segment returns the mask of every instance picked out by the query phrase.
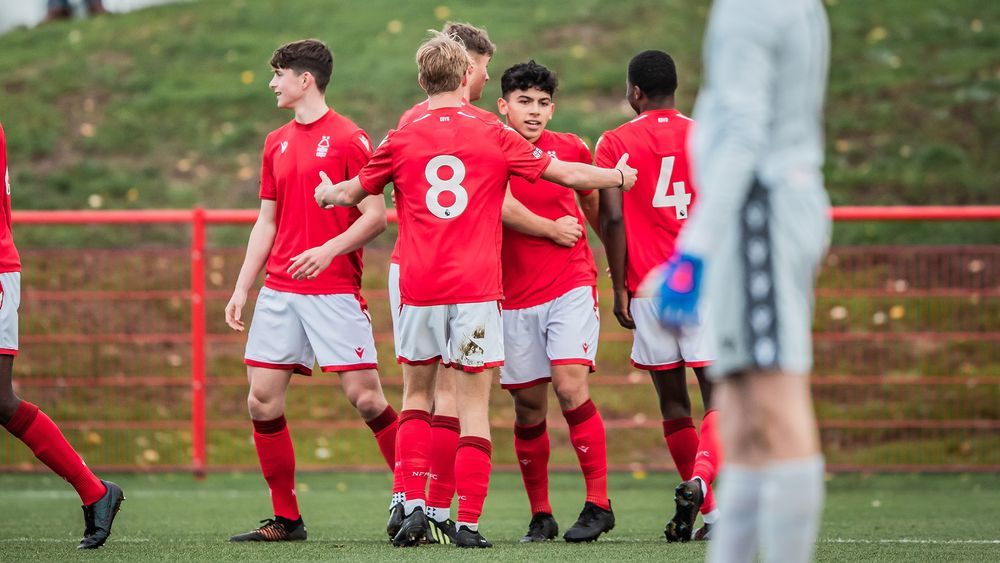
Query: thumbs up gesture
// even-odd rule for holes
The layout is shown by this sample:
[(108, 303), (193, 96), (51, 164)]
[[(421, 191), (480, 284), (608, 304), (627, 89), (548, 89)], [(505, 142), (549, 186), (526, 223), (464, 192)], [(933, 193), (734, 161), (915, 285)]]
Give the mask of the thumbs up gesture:
[(635, 183), (637, 178), (637, 170), (628, 165), (629, 154), (627, 152), (621, 156), (615, 168), (622, 173), (622, 184), (619, 188), (624, 192), (630, 190)]
[(319, 173), (321, 181), (316, 187), (314, 193), (314, 197), (317, 204), (321, 207), (326, 208), (331, 204), (326, 203), (326, 198), (333, 195), (334, 185), (325, 172), (321, 171)]

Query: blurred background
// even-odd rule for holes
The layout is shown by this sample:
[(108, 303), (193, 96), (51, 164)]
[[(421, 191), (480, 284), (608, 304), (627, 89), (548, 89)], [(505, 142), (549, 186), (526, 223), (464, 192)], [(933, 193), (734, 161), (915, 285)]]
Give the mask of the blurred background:
[[(7, 133), (14, 210), (256, 209), (260, 153), (265, 135), (292, 117), (274, 107), (268, 62), (272, 50), (284, 42), (313, 36), (330, 44), (336, 61), (327, 101), (379, 140), (407, 108), (424, 97), (416, 83), (413, 53), (426, 31), (454, 19), (485, 27), (498, 48), (480, 107), (495, 111), (501, 73), (511, 64), (533, 58), (557, 71), (561, 83), (551, 130), (577, 132), (593, 145), (602, 132), (634, 117), (624, 100), (625, 66), (632, 55), (649, 47), (669, 51), (678, 62), (680, 110), (690, 113), (701, 76), (701, 38), (708, 0), (522, 1), (365, 2), (213, 0), (173, 3), (104, 0), (108, 14), (34, 25), (47, 14), (44, 1), (0, 0), (0, 83), (0, 118)], [(188, 218), (173, 223), (71, 224), (42, 216), (15, 223), (23, 261), (22, 350), (14, 369), (19, 392), (47, 409), (93, 466), (148, 470), (193, 467), (199, 395), (204, 402), (205, 463), (208, 469), (256, 466), (245, 410), (243, 338), (228, 331), (221, 315), (242, 259), (251, 215), (205, 225), (203, 248)], [(839, 221), (817, 295), (815, 390), (828, 460), (833, 470), (999, 470), (1000, 460), (1000, 223), (957, 216), (947, 221)], [(827, 184), (835, 206), (1000, 205), (1000, 3), (989, 0), (825, 0), (834, 36), (827, 113)], [(611, 464), (635, 472), (671, 467), (646, 374), (628, 365), (630, 337), (605, 310), (594, 395), (609, 425)], [(376, 446), (329, 376), (297, 380), (289, 407), (301, 467), (378, 466)], [(372, 307), (388, 394), (397, 407), (400, 387), (385, 299), (385, 271), (394, 228), (366, 250), (365, 294)], [(498, 389), (493, 395), (498, 464), (513, 464), (511, 400)], [(34, 470), (31, 453), (5, 434), (0, 436), (0, 469)], [(204, 279), (205, 330), (199, 334), (191, 296), (193, 277)], [(569, 448), (555, 447), (553, 463), (576, 467)], [(569, 443), (561, 417), (553, 411), (554, 441)], [(199, 365), (204, 365), (205, 385), (191, 383)]]

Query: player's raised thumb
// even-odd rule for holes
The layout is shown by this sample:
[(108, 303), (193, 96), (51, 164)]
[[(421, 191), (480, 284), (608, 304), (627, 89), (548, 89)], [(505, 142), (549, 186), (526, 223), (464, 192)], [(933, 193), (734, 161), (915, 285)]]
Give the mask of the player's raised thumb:
[(321, 182), (324, 183), (328, 184), (332, 183), (328, 176), (327, 175), (324, 171), (319, 171), (319, 175), (321, 179)]
[(624, 153), (620, 158), (617, 164), (616, 163), (616, 168), (623, 169), (628, 167), (627, 160), (628, 162), (629, 155), (628, 153)]

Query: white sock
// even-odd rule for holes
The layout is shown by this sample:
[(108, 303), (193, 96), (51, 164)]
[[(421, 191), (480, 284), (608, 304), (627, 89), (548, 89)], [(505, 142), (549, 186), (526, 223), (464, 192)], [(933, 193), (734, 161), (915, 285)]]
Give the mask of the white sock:
[(707, 558), (708, 563), (750, 563), (754, 561), (757, 549), (758, 526), (757, 522), (759, 511), (763, 471), (746, 466), (730, 463), (724, 466), (718, 481), (722, 483), (718, 493), (718, 506), (726, 512), (726, 518), (719, 521), (717, 529), (713, 531), (713, 540), (709, 542)]
[(761, 492), (760, 522), (761, 559), (766, 562), (807, 562), (812, 560), (821, 517), (824, 497), (824, 458), (820, 455), (807, 458), (772, 463), (764, 469), (764, 482)]
[(478, 523), (456, 522), (456, 530), (464, 526), (468, 529), (473, 532), (478, 532)]
[(450, 507), (446, 507), (444, 508), (428, 506), (426, 510), (428, 518), (435, 520), (437, 522), (444, 522), (450, 518)]
[(405, 492), (393, 492), (391, 498), (389, 505), (390, 511), (395, 504), (400, 504), (405, 502)]
[(703, 514), (703, 523), (713, 525), (717, 523), (721, 515), (720, 510), (717, 508), (706, 514)]
[(416, 499), (414, 500), (408, 500), (404, 501), (404, 514), (408, 516), (413, 513), (416, 508), (422, 509), (422, 511), (426, 512), (425, 499)]

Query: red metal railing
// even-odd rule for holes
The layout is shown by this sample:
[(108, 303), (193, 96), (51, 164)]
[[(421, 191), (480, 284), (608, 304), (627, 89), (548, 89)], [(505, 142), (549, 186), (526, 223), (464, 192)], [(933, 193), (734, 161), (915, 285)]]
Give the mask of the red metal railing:
[[(231, 350), (242, 343), (243, 336), (211, 330), (205, 319), (220, 312), (217, 306), (227, 298), (232, 277), (223, 272), (242, 256), (241, 249), (224, 252), (208, 248), (207, 231), (210, 226), (253, 223), (257, 210), (191, 210), (129, 211), (15, 211), (16, 225), (190, 225), (190, 252), (188, 258), (165, 251), (103, 251), (94, 255), (95, 271), (135, 268), (136, 279), (158, 282), (147, 287), (105, 280), (79, 290), (72, 275), (52, 265), (77, 258), (78, 251), (39, 251), (42, 263), (41, 283), (23, 283), (32, 308), (56, 304), (52, 317), (58, 318), (63, 307), (85, 308), (89, 302), (114, 303), (121, 327), (110, 331), (39, 326), (23, 332), (24, 352), (18, 361), (16, 382), (40, 392), (79, 394), (63, 396), (61, 426), (95, 448), (106, 445), (94, 428), (109, 432), (173, 432), (190, 429), (188, 462), (180, 453), (165, 461), (153, 455), (137, 458), (139, 466), (127, 463), (130, 444), (123, 442), (114, 447), (125, 452), (100, 458), (103, 449), (87, 457), (93, 465), (116, 468), (189, 469), (200, 475), (210, 468), (244, 466), (238, 439), (225, 435), (246, 430), (243, 411), (221, 413), (245, 390), (245, 378), (210, 373), (209, 360), (228, 367), (234, 354), (218, 359), (219, 349)], [(993, 368), (1000, 331), (987, 321), (953, 322), (954, 326), (888, 324), (878, 319), (894, 319), (896, 305), (880, 304), (904, 293), (895, 285), (880, 286), (867, 278), (895, 268), (911, 268), (904, 292), (910, 303), (941, 307), (944, 315), (960, 315), (938, 301), (1000, 300), (1000, 281), (932, 280), (934, 264), (957, 254), (950, 248), (866, 247), (833, 252), (832, 258), (854, 265), (838, 269), (834, 264), (828, 284), (821, 281), (817, 299), (834, 303), (827, 316), (819, 311), (816, 334), (818, 371), (813, 383), (819, 398), (831, 397), (829, 411), (859, 399), (850, 389), (878, 390), (895, 409), (954, 394), (955, 412), (924, 419), (921, 412), (884, 413), (878, 418), (838, 418), (819, 409), (827, 448), (853, 448), (880, 432), (890, 436), (872, 448), (895, 444), (889, 434), (920, 438), (916, 431), (941, 432), (942, 449), (955, 441), (942, 433), (968, 431), (958, 449), (990, 446), (997, 430), (1000, 399), (970, 399), (955, 388), (1000, 389), (1000, 374)], [(834, 221), (1000, 221), (1000, 206), (984, 207), (840, 207), (833, 210)], [(123, 412), (117, 421), (74, 412), (72, 405), (84, 401), (81, 392), (117, 387), (157, 392), (138, 404), (136, 413)], [(631, 371), (623, 362), (631, 336), (607, 321), (607, 315), (602, 333), (603, 365), (619, 366), (616, 373), (595, 376), (594, 384), (624, 389), (647, 384), (641, 373)], [(859, 454), (831, 464), (837, 469), (935, 469), (996, 470), (1000, 463), (988, 455), (972, 463), (929, 457), (902, 461), (868, 460)], [(322, 430), (364, 430), (357, 419), (340, 420), (320, 406), (311, 406), (322, 420), (297, 417), (296, 429), (317, 432), (316, 461), (324, 461)], [(185, 334), (165, 319), (158, 325), (131, 324), (132, 306), (139, 309), (151, 302), (168, 303), (164, 318), (178, 314), (176, 304), (188, 302), (189, 328)], [(607, 416), (609, 429), (644, 432), (634, 440), (643, 447), (655, 437), (658, 419), (624, 410), (619, 417)], [(957, 352), (946, 350), (944, 358), (922, 355), (907, 358), (904, 351), (944, 343), (967, 347), (975, 369), (959, 378), (951, 373)], [(169, 360), (162, 366), (122, 360), (110, 363), (99, 356), (124, 345), (137, 356), (164, 354)], [(968, 259), (990, 273), (1000, 262), (1000, 248), (988, 246), (989, 252)], [(0, 469), (36, 467), (0, 446)], [(873, 252), (921, 255), (910, 265), (871, 258)], [(398, 389), (400, 382), (394, 366), (383, 358), (385, 387)], [(849, 316), (871, 315), (872, 326), (857, 327), (843, 321), (839, 307)], [(384, 282), (364, 291), (373, 305), (385, 301)], [(162, 398), (185, 390), (189, 393), (189, 413), (178, 414), (181, 401)], [(376, 340), (382, 344), (392, 340), (387, 323), (376, 323)], [(48, 349), (68, 354), (67, 366), (45, 367), (54, 359)], [(187, 289), (174, 273), (184, 261), (191, 270)], [(627, 469), (629, 453), (611, 452), (613, 466)], [(207, 417), (209, 389), (228, 399), (214, 403), (213, 417)], [(162, 272), (142, 275), (149, 262), (165, 261)], [(70, 377), (80, 365), (91, 363), (94, 370), (85, 377)], [(339, 382), (315, 377), (309, 384), (323, 390)], [(169, 413), (157, 415), (158, 399), (174, 405)], [(189, 344), (187, 367), (174, 349)], [(98, 348), (93, 357), (84, 352), (71, 352), (74, 346)], [(509, 420), (494, 420), (497, 429), (509, 426)], [(144, 449), (145, 433), (132, 439)], [(36, 356), (31, 356), (34, 345), (45, 348)], [(128, 407), (111, 401), (111, 410)], [(34, 315), (24, 314), (21, 323), (30, 322)], [(63, 373), (57, 377), (36, 377), (46, 373)], [(26, 265), (25, 276), (38, 266)], [(21, 251), (28, 261), (34, 253)], [(145, 373), (154, 368), (165, 373)]]

